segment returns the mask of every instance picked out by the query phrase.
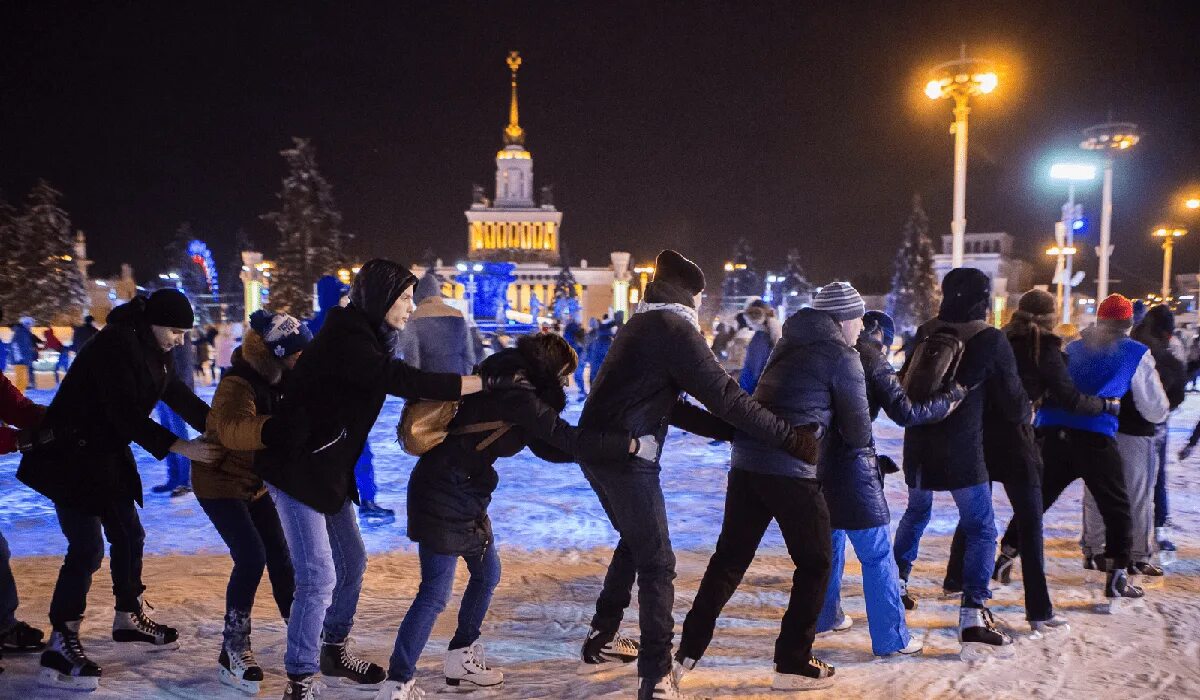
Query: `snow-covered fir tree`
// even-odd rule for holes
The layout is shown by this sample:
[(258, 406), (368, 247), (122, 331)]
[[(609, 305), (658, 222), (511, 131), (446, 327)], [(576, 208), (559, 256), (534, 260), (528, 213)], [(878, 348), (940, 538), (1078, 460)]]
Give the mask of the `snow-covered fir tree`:
[(89, 302), (82, 273), (74, 260), (74, 234), (70, 218), (60, 205), (62, 195), (44, 180), (39, 180), (30, 193), (9, 234), (15, 243), (10, 265), (5, 266), (4, 275), (8, 280), (10, 296), (4, 307), (5, 315), (14, 318), (25, 315), (33, 317), (38, 324), (77, 324)]
[(270, 306), (302, 318), (312, 315), (314, 285), (321, 276), (336, 273), (346, 262), (343, 249), (347, 236), (340, 229), (342, 217), (335, 205), (330, 184), (319, 172), (313, 147), (308, 139), (293, 138), (294, 147), (280, 152), (289, 166), (278, 195), (280, 210), (263, 215), (264, 219), (271, 222), (280, 234), (270, 288)]
[(178, 279), (172, 278), (170, 283), (186, 295), (196, 313), (198, 323), (204, 325), (213, 322), (210, 311), (212, 300), (208, 277), (202, 264), (195, 259), (190, 249), (192, 244), (197, 238), (190, 223), (185, 221), (176, 230), (166, 249), (167, 258), (166, 273), (176, 275)]
[(12, 302), (14, 293), (19, 289), (17, 270), (18, 270), (19, 250), (23, 243), (20, 235), (21, 231), (18, 225), (18, 211), (0, 194), (0, 309), (6, 310), (10, 318), (16, 309)]
[(764, 290), (761, 278), (755, 266), (755, 259), (751, 245), (743, 236), (736, 242), (731, 260), (732, 270), (727, 269), (722, 286), (722, 293), (726, 300), (754, 296), (761, 296)]
[(929, 235), (929, 222), (919, 194), (914, 194), (911, 213), (903, 229), (902, 243), (896, 255), (891, 289), (886, 300), (887, 312), (893, 317), (898, 331), (911, 331), (924, 322), (935, 316), (940, 302), (940, 292), (933, 266), (934, 251)]

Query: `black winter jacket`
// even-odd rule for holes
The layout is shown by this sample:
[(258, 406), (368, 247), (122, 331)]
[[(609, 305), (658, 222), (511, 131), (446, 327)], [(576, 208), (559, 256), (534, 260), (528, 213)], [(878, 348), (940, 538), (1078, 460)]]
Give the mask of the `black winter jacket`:
[[(967, 342), (955, 379), (970, 391), (954, 412), (939, 423), (906, 428), (904, 443), (904, 471), (908, 487), (937, 491), (946, 491), (978, 485), (990, 481), (983, 450), (983, 427), (985, 406), (999, 420), (1012, 424), (1031, 424), (1032, 412), (1018, 373), (1012, 347), (1005, 335), (996, 328), (984, 328)], [(928, 331), (930, 323), (918, 329), (918, 338)], [(967, 323), (953, 323), (949, 325), (965, 328)]]
[[(1168, 405), (1172, 411), (1181, 404), (1185, 396), (1186, 386), (1189, 378), (1186, 367), (1170, 350), (1168, 341), (1157, 335), (1143, 322), (1134, 328), (1130, 335), (1135, 340), (1147, 345), (1155, 362), (1155, 368), (1168, 399)], [(1122, 399), (1120, 412), (1118, 416), (1119, 425), (1118, 432), (1129, 435), (1154, 436), (1157, 427), (1143, 418), (1137, 408), (1131, 392), (1127, 393)]]
[(162, 352), (144, 318), (145, 298), (138, 297), (110, 312), (107, 325), (81, 348), (46, 413), (42, 427), (52, 429), (56, 440), (23, 456), (17, 478), (59, 505), (98, 515), (110, 504), (134, 501), (141, 506), (143, 497), (142, 485), (129, 444), (136, 442), (158, 459), (164, 458), (179, 437), (148, 417), (158, 401), (162, 400), (196, 430), (204, 432), (209, 407), (176, 377), (170, 352)]
[(538, 393), (520, 390), (471, 395), (463, 400), (450, 427), (503, 420), (513, 426), (481, 452), (476, 449), (491, 433), (452, 435), (418, 460), (408, 484), (408, 536), (439, 553), (478, 557), (493, 537), (488, 507), (499, 477), (493, 465), (498, 458), (513, 456), (527, 446), (542, 460), (560, 463), (587, 460), (609, 463), (628, 461), (631, 436), (625, 431), (598, 432), (576, 428), (558, 417), (567, 400), (557, 377), (541, 376), (516, 349), (505, 349), (483, 361), (488, 371), (509, 376), (521, 369), (534, 384)]
[[(720, 365), (698, 330), (689, 320), (666, 308), (636, 313), (617, 335), (596, 377), (579, 422), (580, 427), (598, 430), (626, 430), (636, 436), (652, 434), (662, 443), (669, 423), (698, 434), (721, 439), (730, 439), (729, 425), (772, 447), (785, 445), (792, 427), (750, 398)], [(685, 291), (661, 282), (652, 282), (647, 288), (645, 302), (649, 304), (676, 304), (690, 308), (694, 301)], [(680, 399), (683, 391), (695, 398), (721, 421)], [(602, 466), (598, 461), (584, 459), (587, 466)], [(658, 467), (636, 459), (641, 468)]]
[(276, 413), (307, 428), (296, 442), (270, 446), (255, 457), (255, 466), (264, 480), (296, 499), (325, 514), (336, 514), (349, 499), (358, 502), (353, 469), (388, 394), (408, 398), (455, 400), (461, 396), (460, 375), (422, 372), (393, 357), (386, 351), (386, 339), (381, 336), (363, 311), (353, 305), (330, 310), (321, 329), (285, 381), (284, 397)]
[[(751, 436), (739, 433), (734, 441), (731, 465), (735, 469), (800, 478), (816, 478), (831, 465), (842, 465), (846, 460), (860, 458), (873, 464), (875, 459), (863, 369), (857, 353), (842, 339), (840, 325), (827, 313), (806, 307), (792, 316), (784, 324), (782, 338), (776, 345), (759, 379), (753, 398), (791, 425), (818, 424), (822, 431), (819, 464), (807, 464), (775, 445), (765, 444)], [(854, 486), (835, 473), (825, 484), (854, 491)]]

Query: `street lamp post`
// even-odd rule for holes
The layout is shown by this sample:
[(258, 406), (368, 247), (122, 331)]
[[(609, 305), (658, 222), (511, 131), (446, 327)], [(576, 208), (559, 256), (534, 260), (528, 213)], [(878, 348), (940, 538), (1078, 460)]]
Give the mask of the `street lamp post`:
[(926, 84), (925, 93), (930, 99), (954, 99), (954, 121), (951, 130), (955, 135), (953, 215), (951, 224), (952, 236), (952, 267), (959, 268), (963, 265), (966, 226), (965, 207), (969, 102), (969, 96), (992, 93), (998, 84), (998, 77), (990, 62), (967, 58), (964, 44), (961, 48), (959, 59), (938, 65), (933, 69), (931, 80)]
[(1102, 299), (1108, 297), (1109, 267), (1109, 260), (1113, 247), (1110, 243), (1112, 208), (1112, 189), (1114, 157), (1131, 149), (1140, 139), (1136, 124), (1124, 122), (1112, 122), (1089, 127), (1083, 131), (1085, 140), (1079, 145), (1086, 150), (1103, 151), (1106, 155), (1104, 176), (1100, 239), (1097, 251), (1099, 262), (1097, 281), (1097, 298)]
[(1064, 230), (1064, 240), (1061, 244), (1072, 251), (1065, 255), (1065, 262), (1061, 273), (1063, 278), (1060, 289), (1065, 289), (1065, 294), (1060, 294), (1061, 322), (1067, 324), (1071, 323), (1073, 276), (1073, 260), (1074, 248), (1073, 235), (1076, 221), (1080, 219), (1081, 212), (1075, 202), (1075, 182), (1092, 181), (1095, 177), (1095, 167), (1089, 164), (1060, 163), (1052, 165), (1050, 173), (1051, 178), (1068, 181), (1068, 200), (1062, 209), (1062, 223)]
[(1170, 276), (1172, 263), (1174, 240), (1187, 234), (1187, 230), (1180, 228), (1170, 228), (1162, 227), (1153, 232), (1153, 236), (1163, 238), (1162, 248), (1164, 252), (1163, 270), (1161, 295), (1164, 304), (1169, 304), (1170, 294)]

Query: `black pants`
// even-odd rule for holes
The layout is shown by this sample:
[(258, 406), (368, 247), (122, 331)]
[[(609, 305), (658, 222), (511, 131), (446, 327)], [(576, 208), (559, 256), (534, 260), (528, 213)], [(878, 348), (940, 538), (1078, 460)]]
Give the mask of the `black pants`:
[(270, 495), (264, 495), (250, 502), (239, 499), (197, 499), (229, 549), (233, 563), (226, 594), (226, 609), (247, 613), (251, 612), (264, 567), (268, 572), (276, 604), (283, 618), (289, 618), (295, 588), (294, 573), (287, 544), (278, 515)]
[[(1043, 499), (1041, 487), (1037, 483), (1013, 484), (1005, 483), (1004, 488), (1013, 510), (1013, 522), (1019, 531), (1019, 544), (1016, 548), (1020, 556), (1023, 585), (1025, 597), (1026, 619), (1030, 621), (1045, 621), (1054, 616), (1045, 576), (1043, 526)], [(966, 547), (964, 534), (960, 525), (954, 532), (944, 584), (947, 589), (961, 589), (962, 573)]]
[[(1095, 499), (1106, 527), (1106, 546), (1104, 556), (1112, 561), (1115, 567), (1129, 566), (1132, 543), (1132, 523), (1130, 505), (1125, 487), (1121, 459), (1114, 438), (1089, 431), (1064, 428), (1048, 430), (1042, 451), (1045, 472), (1042, 486), (1043, 512), (1049, 509), (1065, 489), (1074, 481), (1081, 478)], [(1015, 519), (1010, 522), (1001, 542), (1003, 546), (1019, 549), (1021, 539), (1020, 526)]]
[(67, 551), (57, 579), (50, 606), (49, 617), (53, 626), (82, 619), (86, 608), (86, 601), (94, 573), (99, 569), (104, 556), (104, 537), (108, 540), (110, 548), (110, 565), (116, 610), (132, 612), (140, 609), (139, 597), (145, 589), (142, 580), (144, 533), (135, 504), (131, 502), (109, 504), (101, 515), (96, 516), (56, 504), (56, 510), (61, 529), (67, 540)]
[(729, 477), (722, 530), (692, 606), (685, 619), (679, 652), (688, 658), (699, 660), (711, 642), (718, 616), (738, 586), (754, 558), (758, 545), (772, 519), (778, 523), (789, 554), (795, 566), (789, 603), (782, 620), (780, 633), (776, 641), (774, 659), (777, 671), (794, 674), (809, 663), (817, 620), (823, 604), (831, 568), (831, 531), (828, 510), (818, 481), (757, 473), (732, 468)]

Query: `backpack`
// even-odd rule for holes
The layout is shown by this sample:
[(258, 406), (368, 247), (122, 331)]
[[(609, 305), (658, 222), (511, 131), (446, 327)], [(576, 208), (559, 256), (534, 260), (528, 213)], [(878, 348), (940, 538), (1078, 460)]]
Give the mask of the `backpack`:
[(947, 387), (954, 379), (967, 343), (978, 333), (988, 327), (986, 321), (975, 321), (960, 325), (935, 321), (922, 326), (918, 340), (899, 373), (900, 383), (909, 399), (915, 402), (928, 401), (933, 395)]
[(449, 428), (457, 412), (461, 401), (410, 400), (405, 403), (397, 429), (397, 436), (404, 452), (414, 456), (421, 456), (441, 444), (448, 436), (492, 432), (475, 447), (477, 452), (483, 451), (506, 433), (513, 425), (504, 421), (493, 421), (468, 424)]

